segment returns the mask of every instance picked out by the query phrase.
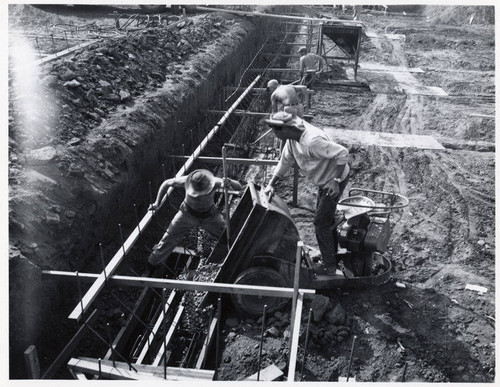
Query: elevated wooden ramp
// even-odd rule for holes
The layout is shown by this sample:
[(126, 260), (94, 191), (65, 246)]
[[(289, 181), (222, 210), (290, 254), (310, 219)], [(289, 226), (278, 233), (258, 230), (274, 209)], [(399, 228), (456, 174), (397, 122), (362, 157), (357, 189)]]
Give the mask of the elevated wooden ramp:
[(398, 134), (396, 133), (376, 132), (340, 129), (329, 127), (325, 127), (324, 130), (328, 135), (331, 138), (341, 143), (348, 144), (356, 144), (368, 146), (374, 145), (377, 146), (390, 147), (442, 150), (446, 149), (433, 137), (428, 135)]

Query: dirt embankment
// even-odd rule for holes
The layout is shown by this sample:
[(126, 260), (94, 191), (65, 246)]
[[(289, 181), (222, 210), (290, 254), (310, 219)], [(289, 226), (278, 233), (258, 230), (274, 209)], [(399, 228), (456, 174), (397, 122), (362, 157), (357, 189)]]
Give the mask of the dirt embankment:
[[(121, 230), (126, 237), (128, 225), (135, 222), (133, 203), (137, 204), (138, 214), (149, 204), (148, 181), (157, 181), (159, 159), (180, 144), (190, 145), (180, 131), (196, 118), (196, 113), (184, 118), (177, 111), (187, 99), (196, 102), (196, 91), (222, 59), (231, 54), (255, 27), (252, 23), (228, 16), (211, 14), (190, 17), (171, 27), (157, 26), (124, 36), (101, 40), (86, 48), (33, 69), (32, 92), (22, 96), (22, 76), (26, 69), (11, 68), (9, 123), (9, 242), (11, 378), (24, 375), (22, 353), (29, 345), (44, 341), (39, 349), (42, 365), (54, 359), (54, 352), (48, 360), (44, 355), (44, 346), (61, 349), (62, 335), (57, 338), (50, 333), (62, 326), (72, 299), (77, 295), (76, 289), (41, 280), (40, 269), (79, 270), (98, 263), (98, 243), (103, 242), (105, 258), (116, 252)], [(54, 19), (27, 5), (13, 13), (19, 23), (19, 13), (25, 12), (29, 27), (36, 31), (36, 16), (41, 17), (40, 30), (44, 20)], [(67, 305), (57, 294), (68, 295)], [(26, 107), (36, 105), (40, 108), (27, 112)], [(215, 89), (205, 93), (209, 100)]]

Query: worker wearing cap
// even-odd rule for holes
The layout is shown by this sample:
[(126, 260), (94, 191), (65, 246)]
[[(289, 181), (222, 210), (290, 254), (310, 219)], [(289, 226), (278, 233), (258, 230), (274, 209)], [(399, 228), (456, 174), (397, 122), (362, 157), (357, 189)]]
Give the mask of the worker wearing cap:
[(336, 248), (331, 227), (334, 223), (337, 204), (347, 184), (349, 175), (348, 150), (330, 139), (323, 130), (314, 126), (300, 118), (284, 112), (277, 112), (269, 119), (264, 120), (270, 127), (278, 138), (286, 141), (278, 164), (270, 181), (264, 190), (265, 194), (274, 192), (274, 186), (277, 180), (284, 177), (285, 173), (296, 163), (308, 179), (319, 187), (314, 223), (318, 246), (322, 256), (325, 274), (335, 274), (337, 267), (336, 256)]
[(155, 202), (150, 205), (149, 210), (154, 211), (159, 208), (161, 202), (170, 187), (185, 188), (185, 198), (179, 209), (159, 243), (155, 245), (148, 259), (147, 269), (142, 275), (143, 277), (150, 276), (155, 269), (166, 260), (173, 250), (191, 229), (198, 227), (205, 229), (208, 233), (217, 238), (221, 235), (225, 228), (225, 221), (214, 202), (215, 189), (225, 186), (237, 190), (242, 190), (240, 182), (227, 178), (224, 184), (224, 179), (216, 177), (209, 171), (204, 169), (198, 169), (185, 176), (165, 180), (160, 187)]
[(307, 47), (302, 47), (297, 51), (301, 56), (299, 60), (300, 75), (301, 79), (300, 84), (308, 86), (313, 83), (317, 75), (323, 71), (323, 58), (320, 56), (312, 53), (308, 53)]
[(267, 84), (267, 91), (272, 94), (270, 98), (271, 102), (271, 114), (277, 113), (279, 103), (283, 111), (302, 117), (304, 113), (304, 108), (299, 96), (294, 85), (280, 85), (278, 81), (272, 78)]

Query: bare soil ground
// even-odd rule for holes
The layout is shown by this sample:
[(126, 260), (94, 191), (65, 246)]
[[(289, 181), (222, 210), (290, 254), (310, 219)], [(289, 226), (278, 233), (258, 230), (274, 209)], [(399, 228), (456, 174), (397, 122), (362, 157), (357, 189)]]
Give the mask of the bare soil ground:
[[(430, 135), (448, 147), (445, 151), (368, 147), (349, 144), (353, 174), (350, 186), (398, 192), (410, 198), (410, 205), (393, 219), (395, 223), (389, 253), (395, 269), (392, 281), (380, 287), (360, 290), (333, 289), (323, 294), (328, 298), (323, 314), (313, 322), (303, 378), (310, 381), (336, 380), (346, 376), (352, 341), (356, 335), (351, 373), (357, 381), (492, 382), (495, 378), (495, 120), (484, 116), (495, 115), (494, 60), (495, 39), (493, 21), (476, 17), (473, 24), (464, 24), (475, 10), (446, 8), (442, 19), (435, 17), (436, 9), (429, 7), (417, 16), (363, 11), (361, 18), (367, 30), (378, 34), (378, 38), (363, 37), (360, 66), (367, 62), (425, 70), (411, 75), (422, 85), (441, 87), (449, 96), (408, 95), (400, 92), (377, 94), (369, 91), (322, 84), (316, 86), (311, 108), (315, 125), (370, 131)], [(199, 16), (170, 34), (158, 35), (152, 31), (102, 46), (92, 54), (80, 54), (67, 61), (60, 61), (41, 77), (40, 102), (50, 97), (55, 103), (36, 113), (30, 124), (39, 130), (26, 134), (22, 130), (22, 106), (11, 88), (9, 116), (9, 254), (11, 354), (18, 355), (41, 334), (33, 322), (40, 307), (37, 286), (29, 291), (19, 285), (29, 271), (40, 287), (35, 267), (71, 270), (79, 264), (63, 259), (71, 252), (82, 257), (90, 255), (78, 240), (79, 228), (87, 227), (95, 209), (86, 196), (78, 196), (82, 182), (74, 179), (100, 169), (102, 176), (89, 175), (92, 185), (106, 193), (119, 179), (127, 153), (122, 143), (135, 144), (134, 127), (102, 130), (104, 121), (128, 114), (147, 102), (147, 96), (166, 84), (181, 95), (197, 81), (194, 73), (203, 77), (211, 58), (231, 44), (232, 38), (244, 36), (249, 22), (217, 15)], [(219, 376), (225, 380), (238, 380), (256, 372), (261, 328), (259, 321), (230, 316), (225, 329), (225, 347)], [(289, 314), (285, 311), (269, 317), (263, 351), (263, 367), (273, 363), (285, 370)], [(316, 246), (312, 222), (316, 189), (301, 177), (298, 208), (291, 210), (305, 244)], [(28, 27), (39, 31), (59, 17), (30, 10)], [(11, 377), (20, 377), (22, 365), (22, 356), (11, 358)], [(283, 182), (278, 194), (291, 202), (291, 178)], [(32, 151), (48, 146), (57, 149), (57, 158), (46, 148), (45, 156)], [(485, 286), (486, 293), (466, 289), (466, 284)], [(55, 189), (55, 182), (67, 188), (67, 196)], [(297, 370), (302, 370), (302, 340)], [(48, 126), (47, 116), (59, 118)], [(187, 64), (200, 61), (195, 71)], [(405, 35), (405, 39), (393, 39), (392, 35)], [(382, 81), (372, 78), (366, 80), (369, 84)], [(22, 23), (17, 16), (11, 25)], [(173, 95), (171, 109), (175, 109), (176, 101)], [(304, 312), (302, 327), (308, 318)], [(324, 14), (333, 12), (325, 7)]]

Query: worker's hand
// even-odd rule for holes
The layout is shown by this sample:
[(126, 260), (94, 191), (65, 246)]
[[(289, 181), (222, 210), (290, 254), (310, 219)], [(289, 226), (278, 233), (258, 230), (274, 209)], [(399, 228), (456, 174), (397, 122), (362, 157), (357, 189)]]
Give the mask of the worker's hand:
[(269, 201), (271, 200), (274, 195), (275, 191), (275, 189), (273, 185), (269, 184), (264, 188), (263, 192), (267, 197)]
[(231, 183), (231, 179), (227, 178), (223, 178), (222, 181), (223, 179), (223, 187), (224, 187), (228, 189), (230, 189), (232, 185)]
[(339, 192), (339, 184), (337, 181), (333, 181), (333, 184), (329, 187), (327, 189), (326, 195), (329, 196), (336, 196)]
[(148, 211), (156, 211), (158, 208), (160, 206), (155, 203), (154, 203), (150, 204), (150, 205), (148, 209)]

